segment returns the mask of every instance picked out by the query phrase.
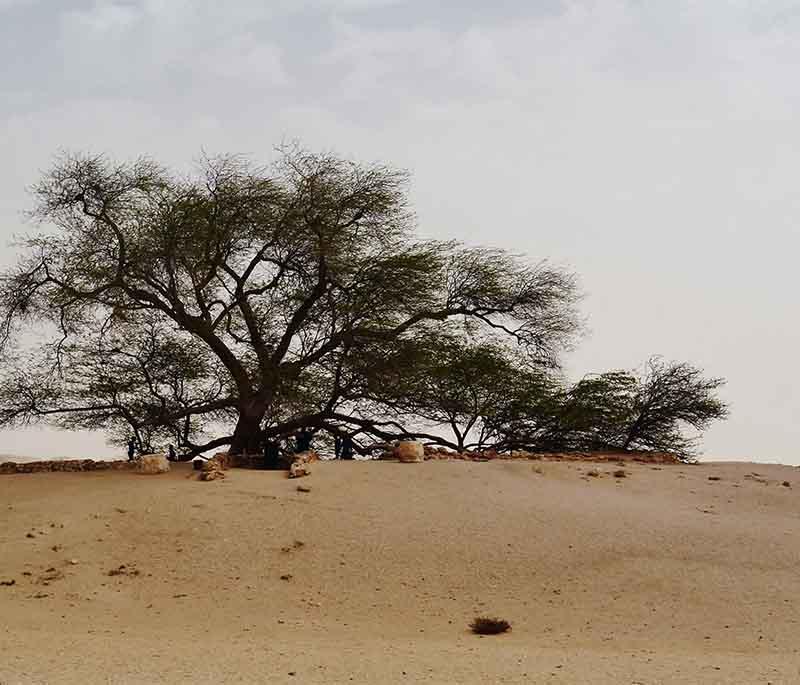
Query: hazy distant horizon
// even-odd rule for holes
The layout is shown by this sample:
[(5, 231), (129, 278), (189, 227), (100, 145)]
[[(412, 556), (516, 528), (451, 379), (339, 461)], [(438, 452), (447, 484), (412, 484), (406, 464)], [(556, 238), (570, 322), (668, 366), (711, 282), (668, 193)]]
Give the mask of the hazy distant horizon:
[[(314, 150), (332, 150), (365, 162), (376, 160), (409, 170), (421, 236), (486, 244), (550, 260), (578, 272), (586, 298), (581, 306), (592, 334), (564, 360), (571, 378), (602, 370), (638, 368), (651, 354), (692, 363), (729, 380), (721, 395), (731, 406), (730, 420), (713, 426), (703, 442), (706, 457), (800, 463), (800, 397), (794, 380), (800, 373), (800, 321), (797, 316), (797, 255), (800, 250), (800, 128), (800, 12), (795, 2), (580, 0), (516, 0), (496, 5), (470, 0), (452, 6), (415, 0), (296, 0), (171, 3), (154, 0), (0, 0), (0, 123), (5, 134), (0, 137), (0, 241), (30, 229), (20, 218), (31, 202), (25, 191), (60, 149), (105, 152), (121, 160), (147, 154), (174, 168), (187, 169), (202, 151), (243, 153), (266, 164), (280, 141), (295, 138)], [(0, 452), (112, 454), (101, 436), (0, 430)], [(0, 256), (0, 268), (14, 260), (13, 248)]]

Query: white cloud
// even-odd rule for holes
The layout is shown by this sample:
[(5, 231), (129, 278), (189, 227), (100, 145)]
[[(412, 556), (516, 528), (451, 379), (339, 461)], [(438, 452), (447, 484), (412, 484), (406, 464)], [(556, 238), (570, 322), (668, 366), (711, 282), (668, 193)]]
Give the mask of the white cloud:
[(0, 11), (22, 7), (32, 6), (32, 5), (36, 4), (38, 0), (0, 0)]
[(112, 3), (105, 3), (97, 2), (92, 8), (68, 11), (65, 15), (65, 20), (68, 24), (73, 23), (76, 33), (82, 33), (87, 31), (91, 34), (115, 34), (130, 28), (141, 18), (141, 13), (134, 6)]

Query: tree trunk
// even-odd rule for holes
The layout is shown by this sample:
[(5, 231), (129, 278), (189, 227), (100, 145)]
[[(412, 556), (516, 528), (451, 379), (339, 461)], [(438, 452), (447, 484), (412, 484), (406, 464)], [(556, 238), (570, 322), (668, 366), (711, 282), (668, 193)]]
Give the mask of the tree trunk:
[(234, 432), (230, 448), (231, 454), (256, 454), (261, 452), (263, 447), (262, 442), (261, 422), (264, 415), (264, 410), (258, 411), (248, 410), (240, 413)]

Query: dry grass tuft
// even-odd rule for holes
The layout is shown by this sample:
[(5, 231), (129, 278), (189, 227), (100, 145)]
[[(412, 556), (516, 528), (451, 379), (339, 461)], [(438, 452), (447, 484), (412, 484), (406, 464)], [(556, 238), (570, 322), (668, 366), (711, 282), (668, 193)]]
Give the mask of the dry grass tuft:
[(473, 633), (480, 635), (489, 635), (500, 634), (506, 632), (511, 629), (511, 624), (507, 621), (503, 619), (484, 617), (476, 617), (469, 626)]

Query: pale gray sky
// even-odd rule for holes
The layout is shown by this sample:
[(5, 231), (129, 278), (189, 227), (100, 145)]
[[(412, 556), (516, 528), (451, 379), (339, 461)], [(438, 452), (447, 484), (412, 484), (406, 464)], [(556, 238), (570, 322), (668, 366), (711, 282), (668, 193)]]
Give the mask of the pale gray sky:
[[(797, 304), (800, 153), (800, 2), (784, 0), (512, 0), (504, 3), (371, 0), (0, 0), (0, 238), (25, 229), (18, 213), (30, 205), (25, 190), (59, 148), (107, 152), (122, 159), (145, 153), (182, 168), (201, 152), (240, 152), (268, 162), (275, 144), (287, 138), (368, 161), (385, 161), (413, 172), (413, 196), (424, 235), (501, 246), (565, 264), (581, 274), (591, 335), (567, 361), (571, 374), (637, 366), (653, 353), (693, 362), (729, 380), (723, 396), (733, 405), (730, 419), (706, 434), (706, 456), (800, 463), (799, 321)], [(108, 452), (101, 437), (38, 431), (0, 433), (0, 453), (101, 455)]]

